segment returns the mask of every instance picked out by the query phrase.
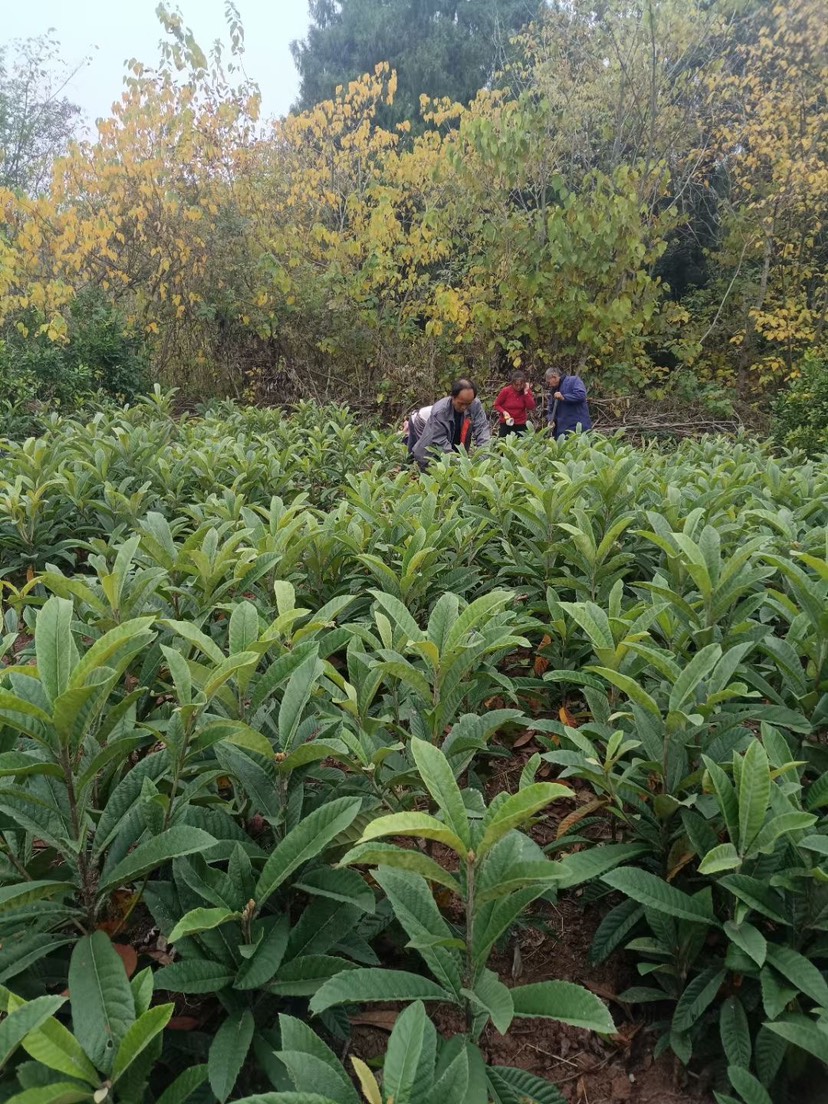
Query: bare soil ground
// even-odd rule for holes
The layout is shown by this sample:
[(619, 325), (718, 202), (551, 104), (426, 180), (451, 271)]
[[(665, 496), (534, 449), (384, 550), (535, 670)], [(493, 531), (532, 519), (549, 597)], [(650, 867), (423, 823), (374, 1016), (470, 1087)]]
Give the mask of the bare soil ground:
[[(609, 1003), (620, 1032), (608, 1042), (586, 1031), (550, 1021), (515, 1021), (507, 1036), (502, 1036), (490, 1025), (480, 1043), (489, 1063), (523, 1068), (556, 1084), (569, 1104), (708, 1104), (713, 1098), (691, 1080), (689, 1084), (677, 1083), (675, 1063), (668, 1057), (654, 1062), (652, 1055), (654, 1037), (640, 1011), (618, 1002), (617, 995), (633, 981), (623, 955), (614, 955), (604, 964), (592, 966), (587, 955), (604, 908), (584, 908), (575, 897), (554, 905), (542, 904), (536, 917), (544, 927), (524, 927), (509, 948), (489, 961), (505, 984), (521, 984), (552, 979), (570, 980), (587, 986)], [(392, 1004), (355, 1017), (351, 1053), (368, 1060), (383, 1053), (398, 1010)], [(440, 1031), (448, 1037), (464, 1029), (456, 1009), (446, 1007), (430, 1008), (430, 1013)]]

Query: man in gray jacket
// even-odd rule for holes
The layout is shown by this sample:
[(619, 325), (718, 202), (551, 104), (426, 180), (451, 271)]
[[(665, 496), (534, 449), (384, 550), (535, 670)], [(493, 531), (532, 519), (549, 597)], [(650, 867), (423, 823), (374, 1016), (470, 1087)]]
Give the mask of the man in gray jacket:
[(453, 383), (450, 395), (434, 404), (418, 439), (410, 449), (412, 456), (424, 471), (433, 456), (439, 452), (448, 453), (458, 451), (460, 447), (467, 447), (472, 442), (478, 447), (489, 441), (491, 437), (489, 422), (481, 402), (476, 396), (476, 387), (469, 379), (461, 378)]

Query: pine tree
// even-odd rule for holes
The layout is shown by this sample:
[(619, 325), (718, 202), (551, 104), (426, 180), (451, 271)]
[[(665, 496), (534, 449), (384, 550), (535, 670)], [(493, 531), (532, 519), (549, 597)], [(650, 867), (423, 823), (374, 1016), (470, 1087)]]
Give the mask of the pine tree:
[(420, 94), (447, 98), (465, 104), (488, 83), (509, 57), (510, 39), (542, 12), (545, 0), (310, 0), (311, 23), (306, 40), (292, 43), (292, 52), (301, 77), (300, 96), (295, 108), (302, 111), (333, 95), (336, 88), (372, 70), (380, 61), (388, 61), (397, 72), (398, 88), (395, 102), (379, 121), (387, 128), (408, 119), (416, 130), (420, 117)]

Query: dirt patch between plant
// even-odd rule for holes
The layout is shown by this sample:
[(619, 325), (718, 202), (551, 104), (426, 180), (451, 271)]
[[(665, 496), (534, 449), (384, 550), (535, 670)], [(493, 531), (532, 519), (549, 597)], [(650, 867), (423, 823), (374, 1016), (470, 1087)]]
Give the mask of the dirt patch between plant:
[[(585, 985), (608, 1003), (619, 1033), (609, 1041), (585, 1030), (543, 1019), (515, 1020), (504, 1037), (490, 1023), (479, 1043), (489, 1064), (520, 1067), (555, 1084), (569, 1104), (708, 1104), (713, 1099), (697, 1078), (683, 1071), (670, 1054), (654, 1061), (655, 1032), (651, 1029), (650, 1009), (619, 1002), (618, 995), (638, 980), (629, 958), (619, 951), (602, 964), (590, 964), (589, 953), (595, 931), (608, 907), (605, 900), (590, 908), (578, 890), (553, 904), (540, 900), (522, 923), (512, 929), (506, 946), (493, 953), (488, 964), (508, 986), (558, 979)], [(376, 1006), (353, 1017), (352, 1054), (367, 1060), (383, 1055), (399, 1006)], [(484, 773), (487, 802), (500, 792), (516, 792), (520, 774), (532, 753), (541, 750), (531, 737), (510, 750), (509, 758), (493, 759)], [(566, 780), (573, 796), (555, 802), (529, 833), (540, 846), (550, 845), (558, 835), (560, 822), (593, 799), (594, 793), (578, 779)], [(429, 1006), (429, 1013), (440, 1033), (448, 1039), (466, 1028), (460, 1012), (454, 1006)], [(448, 893), (437, 894), (441, 910), (455, 925), (462, 922), (462, 905)], [(449, 849), (433, 843), (426, 848), (431, 857), (448, 870), (456, 871), (457, 859)], [(393, 840), (399, 847), (416, 848), (416, 841), (402, 836)], [(557, 773), (546, 766), (545, 775), (551, 781)], [(411, 962), (401, 964), (410, 969), (418, 968)]]
[(602, 964), (590, 965), (589, 952), (595, 931), (607, 907), (584, 908), (576, 894), (553, 905), (542, 903), (535, 914), (545, 928), (527, 928), (519, 930), (519, 953), (494, 956), (490, 964), (507, 984), (520, 984), (557, 979), (583, 984), (601, 997), (609, 1006), (619, 1032), (611, 1041), (577, 1028), (545, 1020), (515, 1021), (507, 1037), (500, 1036), (490, 1024), (483, 1041), (490, 1063), (521, 1067), (558, 1085), (563, 1096), (572, 1104), (657, 1104), (683, 1104), (711, 1099), (677, 1084), (671, 1057), (653, 1062), (652, 1049), (655, 1039), (639, 1009), (620, 1003), (617, 996), (635, 980), (626, 957), (618, 953)]
[[(656, 1038), (639, 1009), (619, 1003), (617, 996), (635, 979), (623, 954), (612, 955), (606, 963), (594, 966), (589, 963), (588, 952), (604, 908), (585, 908), (575, 895), (554, 905), (541, 902), (527, 925), (519, 927), (505, 949), (493, 955), (488, 964), (508, 986), (557, 979), (585, 984), (609, 1004), (619, 1032), (611, 1041), (577, 1028), (541, 1019), (516, 1020), (505, 1037), (489, 1025), (480, 1043), (489, 1064), (520, 1067), (557, 1085), (568, 1104), (710, 1104), (713, 1098), (696, 1084), (677, 1084), (674, 1061), (668, 1056), (654, 1062), (651, 1051)], [(355, 1017), (351, 1053), (366, 1060), (383, 1055), (397, 1007), (389, 1005)], [(459, 1011), (450, 1006), (430, 1006), (429, 1012), (441, 1034), (448, 1037), (465, 1030)]]

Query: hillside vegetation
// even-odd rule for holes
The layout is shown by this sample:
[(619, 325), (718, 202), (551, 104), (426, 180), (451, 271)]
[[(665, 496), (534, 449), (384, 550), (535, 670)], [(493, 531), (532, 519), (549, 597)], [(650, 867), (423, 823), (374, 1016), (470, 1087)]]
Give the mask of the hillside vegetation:
[[(804, 353), (826, 359), (828, 25), (821, 0), (772, 5), (762, 0), (665, 0), (636, 4), (552, 3), (503, 53), (505, 67), (467, 104), (405, 94), (402, 119), (394, 106), (398, 77), (386, 58), (307, 110), (276, 121), (260, 119), (258, 90), (242, 73), (243, 29), (229, 4), (231, 50), (204, 53), (178, 15), (159, 9), (168, 36), (159, 65), (133, 60), (123, 95), (90, 141), (71, 144), (46, 179), (36, 156), (37, 188), (18, 171), (0, 191), (0, 364), (6, 376), (0, 400), (38, 393), (45, 400), (98, 386), (129, 399), (141, 371), (140, 342), (155, 378), (186, 389), (190, 397), (245, 395), (272, 402), (311, 397), (396, 414), (408, 402), (425, 402), (456, 374), (503, 378), (518, 363), (579, 369), (597, 392), (663, 398), (759, 401), (800, 372)], [(434, 40), (459, 28), (447, 17), (440, 33), (428, 19), (411, 21), (412, 37), (430, 26)], [(328, 4), (313, 7), (333, 38), (343, 30)], [(356, 24), (366, 33), (368, 5), (346, 0)], [(468, 0), (484, 22), (493, 20), (491, 0)], [(0, 100), (15, 106), (16, 84), (0, 80)], [(300, 54), (310, 67), (321, 31)], [(119, 327), (125, 340), (113, 359)]]

